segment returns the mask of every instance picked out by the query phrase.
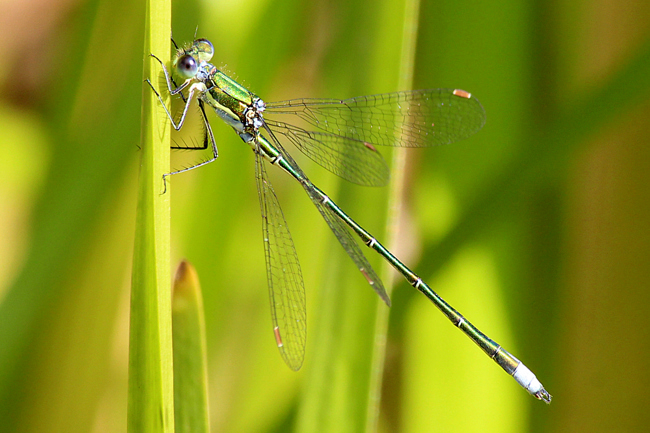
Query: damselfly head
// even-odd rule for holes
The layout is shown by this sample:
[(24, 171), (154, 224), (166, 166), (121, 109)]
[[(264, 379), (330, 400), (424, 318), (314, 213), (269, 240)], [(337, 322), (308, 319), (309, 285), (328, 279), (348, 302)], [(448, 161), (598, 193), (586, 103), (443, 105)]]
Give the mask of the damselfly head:
[(193, 43), (178, 50), (175, 58), (173, 64), (175, 70), (179, 75), (185, 79), (194, 78), (196, 75), (201, 64), (209, 62), (213, 56), (214, 50), (212, 43), (206, 39), (196, 39)]

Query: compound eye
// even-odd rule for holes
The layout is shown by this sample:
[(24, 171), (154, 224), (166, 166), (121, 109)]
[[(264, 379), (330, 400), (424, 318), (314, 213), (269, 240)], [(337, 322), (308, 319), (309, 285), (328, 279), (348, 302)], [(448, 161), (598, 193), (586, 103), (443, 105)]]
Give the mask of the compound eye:
[(196, 60), (190, 55), (183, 55), (177, 60), (176, 65), (176, 69), (179, 75), (180, 75), (184, 78), (193, 78), (196, 74), (198, 70), (198, 66)]
[(212, 44), (209, 40), (205, 39), (197, 39), (193, 43), (197, 50), (199, 60), (209, 62), (213, 56), (214, 52), (214, 48)]

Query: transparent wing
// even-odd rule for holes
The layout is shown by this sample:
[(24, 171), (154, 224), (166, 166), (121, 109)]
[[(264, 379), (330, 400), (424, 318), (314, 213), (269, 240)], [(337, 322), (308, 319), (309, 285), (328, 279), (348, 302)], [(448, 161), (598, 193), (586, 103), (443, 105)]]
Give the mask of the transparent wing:
[[(385, 289), (381, 280), (377, 275), (360, 248), (358, 244), (352, 236), (346, 224), (326, 205), (312, 197), (313, 202), (349, 256), (374, 290), (385, 303), (389, 306), (391, 305), (390, 299)], [(311, 197), (312, 193), (308, 191)]]
[(387, 305), (390, 306), (390, 300), (381, 280), (375, 272), (350, 232), (347, 226), (321, 199), (319, 194), (313, 184), (309, 180), (296, 163), (281, 145), (273, 133), (269, 133), (271, 139), (284, 158), (292, 167), (304, 181), (300, 182), (341, 245), (374, 290)]
[(353, 183), (370, 186), (382, 186), (387, 183), (389, 176), (388, 166), (381, 155), (372, 145), (329, 133), (309, 131), (295, 126), (271, 120), (266, 120), (267, 124), (276, 132), (284, 136), (290, 141), (305, 155), (329, 171)]
[(304, 357), (306, 337), (306, 310), (304, 286), (300, 267), (294, 245), (284, 216), (275, 193), (268, 179), (264, 164), (263, 157), (256, 153), (256, 179), (262, 216), (264, 244), (271, 311), (275, 338), (282, 357), (288, 366), (295, 371), (301, 368)]
[(267, 103), (265, 117), (275, 114), (289, 114), (297, 116), (321, 131), (355, 141), (378, 145), (408, 147), (422, 147), (452, 143), (468, 137), (479, 131), (485, 122), (485, 112), (479, 101), (469, 93), (458, 89), (426, 89), (357, 97), (343, 100), (329, 99), (298, 99), (271, 103)]

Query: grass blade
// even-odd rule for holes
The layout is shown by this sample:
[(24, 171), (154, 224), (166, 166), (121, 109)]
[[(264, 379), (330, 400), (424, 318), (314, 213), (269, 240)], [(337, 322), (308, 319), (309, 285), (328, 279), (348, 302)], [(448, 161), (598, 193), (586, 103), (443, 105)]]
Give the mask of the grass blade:
[(174, 400), (176, 433), (203, 433), (209, 431), (207, 388), (207, 348), (204, 312), (200, 285), (195, 268), (188, 261), (183, 261), (179, 264), (175, 277), (172, 304), (174, 366)]
[[(174, 428), (170, 280), (169, 276), (170, 260), (170, 220), (169, 191), (163, 195), (162, 175), (169, 171), (169, 123), (161, 111), (155, 96), (147, 86), (143, 85), (143, 100), (141, 146), (141, 166), (132, 280), (129, 367), (128, 432), (173, 432)], [(171, 1), (154, 1), (147, 4), (145, 47), (144, 78), (153, 77), (160, 73), (159, 64), (147, 55), (154, 52), (164, 62), (169, 62), (169, 30), (171, 26)]]

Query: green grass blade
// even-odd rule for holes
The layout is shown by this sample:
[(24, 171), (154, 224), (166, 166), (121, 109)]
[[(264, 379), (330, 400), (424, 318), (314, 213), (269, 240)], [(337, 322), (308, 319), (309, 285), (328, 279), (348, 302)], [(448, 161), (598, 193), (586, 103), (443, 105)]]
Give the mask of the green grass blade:
[[(169, 171), (169, 122), (165, 117), (153, 92), (144, 83), (143, 90), (142, 131), (141, 138), (141, 165), (139, 195), (137, 211), (131, 297), (129, 369), (128, 432), (174, 432), (171, 317), (170, 262), (170, 223), (169, 190), (163, 195), (162, 175)], [(154, 53), (164, 62), (169, 62), (169, 30), (171, 26), (171, 1), (154, 1), (148, 3), (145, 42), (144, 78), (157, 77), (160, 72), (159, 64), (147, 54)]]
[[(21, 126), (25, 131), (45, 134), (39, 139), (26, 134), (10, 143), (30, 155), (26, 166), (41, 171), (37, 182), (14, 202), (6, 200), (23, 189), (9, 189), (11, 196), (0, 192), (5, 210), (26, 205), (27, 212), (20, 215), (21, 229), (17, 230), (1, 217), (6, 232), (23, 237), (24, 245), (14, 252), (10, 236), (3, 237), (3, 245), (19, 265), (8, 281), (2, 269), (0, 279), (12, 286), (0, 288), (0, 414), (3, 431), (88, 431), (102, 394), (96, 385), (105, 383), (105, 374), (92, 374), (110, 361), (110, 340), (115, 336), (111, 325), (122, 285), (124, 261), (109, 255), (117, 250), (117, 257), (130, 256), (133, 229), (120, 230), (119, 223), (133, 220), (123, 215), (133, 212), (133, 206), (122, 206), (117, 202), (128, 187), (124, 188), (125, 175), (131, 170), (139, 129), (138, 114), (141, 108), (138, 92), (140, 88), (144, 13), (144, 3), (90, 0), (68, 15), (57, 15), (55, 8), (39, 15), (40, 20), (60, 16), (59, 24), (40, 35), (41, 41), (56, 40), (48, 49), (41, 42), (37, 62), (48, 64), (48, 70), (40, 69), (40, 74), (50, 83), (37, 90), (38, 97), (29, 96), (26, 88), (13, 100), (2, 97), (2, 106), (25, 116), (31, 124)], [(20, 170), (17, 154), (11, 152), (6, 163)], [(106, 207), (111, 206), (111, 224), (103, 224)], [(117, 230), (109, 243), (104, 236), (111, 229)], [(8, 129), (2, 126), (3, 139), (12, 139)], [(117, 416), (110, 419), (123, 428), (124, 422)], [(99, 250), (106, 255), (97, 261), (93, 254)], [(120, 74), (115, 74), (116, 57), (120, 63)], [(41, 20), (28, 25), (43, 29)], [(5, 74), (11, 70), (11, 60), (8, 56)], [(39, 77), (33, 83), (45, 83)]]
[(174, 366), (174, 400), (176, 433), (203, 433), (209, 431), (207, 387), (207, 348), (204, 312), (200, 284), (195, 268), (188, 261), (182, 261), (179, 265), (175, 277), (172, 304)]
[[(371, 379), (369, 392), (366, 431), (376, 431), (379, 417), (382, 387), (385, 363), (385, 355), (389, 316), (389, 310), (380, 304), (377, 312), (374, 351), (371, 372)], [(392, 157), (390, 191), (386, 208), (388, 213), (386, 236), (389, 240), (388, 245), (391, 250), (395, 250), (400, 234), (398, 230), (402, 216), (402, 204), (404, 193), (413, 185), (408, 185), (405, 174), (408, 161), (406, 149), (394, 149)], [(420, 0), (406, 0), (404, 6), (404, 13), (400, 68), (397, 88), (403, 90), (412, 89), (416, 52), (420, 5)], [(392, 279), (393, 271), (389, 264), (384, 264), (383, 280), (387, 282), (389, 292), (393, 285)]]
[[(309, 321), (309, 341), (306, 365), (308, 375), (298, 416), (298, 431), (341, 432), (375, 431), (378, 419), (389, 308), (381, 302), (335, 241), (331, 238), (331, 254), (327, 254), (325, 282), (317, 288), (321, 297), (314, 320)], [(354, 65), (355, 73), (367, 79), (354, 89), (347, 88), (330, 90), (332, 94), (357, 95), (379, 90), (398, 90), (409, 84), (397, 79), (402, 74), (410, 75), (410, 66), (401, 71), (400, 57), (405, 56), (412, 62), (416, 34), (411, 19), (417, 20), (417, 6), (403, 2), (381, 2), (376, 4), (374, 15), (345, 27), (347, 33), (339, 37), (353, 41), (361, 35), (372, 43), (358, 52), (348, 50), (336, 54), (337, 66), (332, 68), (332, 73), (336, 74), (346, 70), (346, 65)], [(343, 209), (380, 239), (385, 239), (387, 234), (376, 227), (386, 227), (388, 205), (385, 191), (367, 189), (351, 191), (347, 188), (332, 196)], [(366, 255), (376, 270), (383, 266), (381, 259), (363, 246)], [(408, 32), (408, 40), (387, 36)], [(390, 149), (382, 149), (383, 155), (390, 160)], [(385, 273), (383, 280), (386, 287), (391, 285)], [(336, 188), (324, 186), (331, 195)], [(361, 56), (369, 56), (368, 62), (360, 61)], [(377, 22), (382, 22), (382, 31), (378, 32)], [(394, 65), (392, 69), (386, 67), (387, 62)], [(373, 209), (372, 215), (368, 216), (367, 209)]]

